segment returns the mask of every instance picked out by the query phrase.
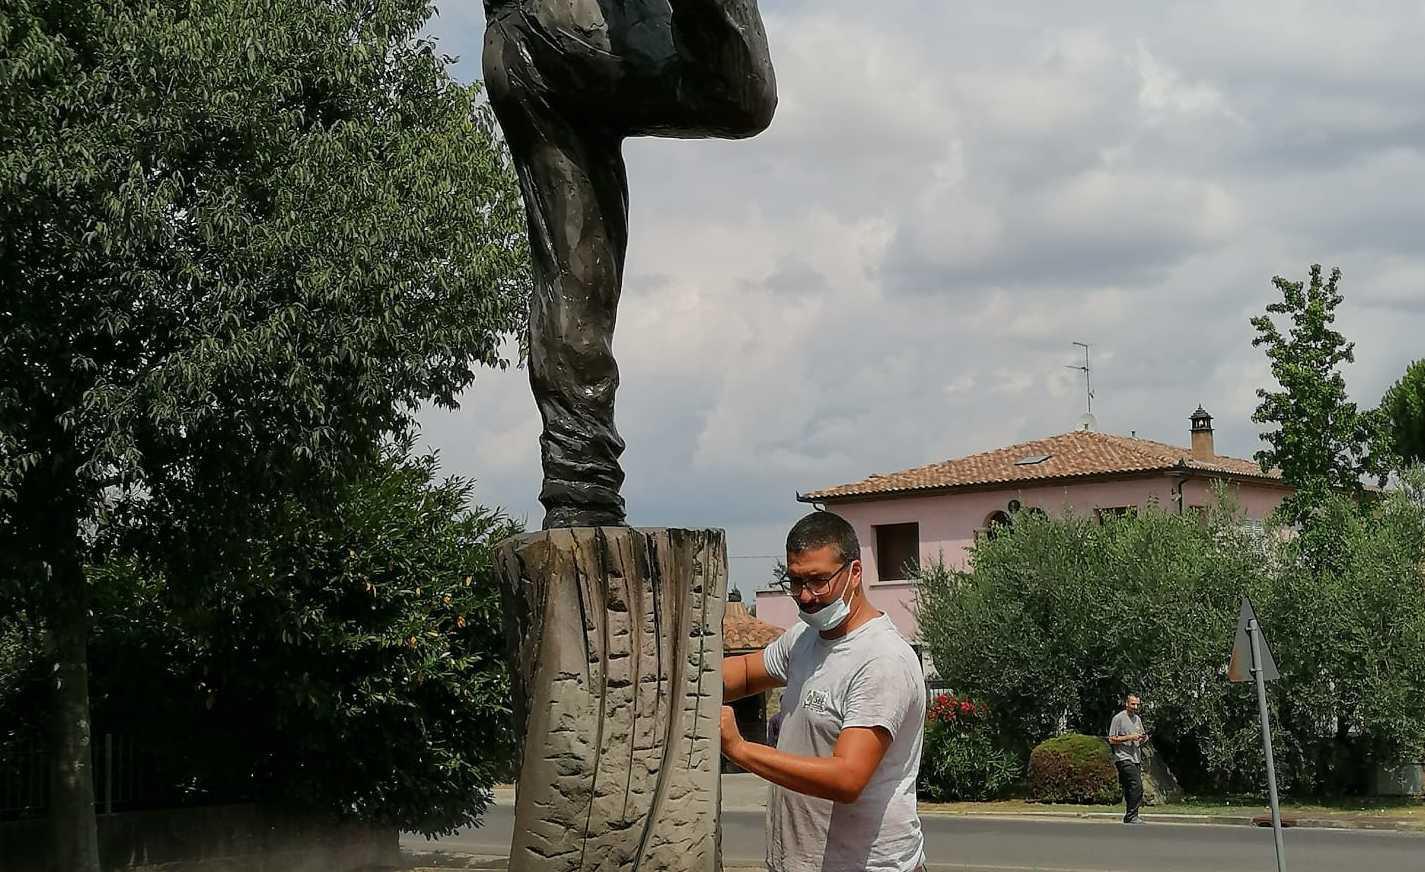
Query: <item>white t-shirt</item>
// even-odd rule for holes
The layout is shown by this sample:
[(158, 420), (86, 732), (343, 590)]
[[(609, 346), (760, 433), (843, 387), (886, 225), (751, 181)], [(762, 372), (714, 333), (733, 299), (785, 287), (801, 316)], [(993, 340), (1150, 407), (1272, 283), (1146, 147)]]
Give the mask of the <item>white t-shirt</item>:
[(841, 804), (770, 786), (767, 827), (767, 863), (769, 872), (913, 872), (925, 862), (923, 837), (916, 807), (916, 783), (921, 757), (926, 701), (920, 661), (884, 613), (839, 639), (826, 640), (802, 622), (785, 633), (763, 652), (768, 673), (786, 684), (782, 702), (783, 719), (777, 745), (780, 751), (805, 756), (830, 757), (842, 730), (851, 727), (884, 727), (893, 737), (892, 744), (856, 803)]

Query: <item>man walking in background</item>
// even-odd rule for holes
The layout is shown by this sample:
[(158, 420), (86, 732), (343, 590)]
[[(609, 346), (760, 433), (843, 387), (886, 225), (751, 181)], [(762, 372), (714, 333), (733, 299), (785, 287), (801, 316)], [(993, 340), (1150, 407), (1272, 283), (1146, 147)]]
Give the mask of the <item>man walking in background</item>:
[(1143, 797), (1141, 766), (1141, 746), (1148, 738), (1139, 715), (1140, 699), (1136, 694), (1129, 693), (1125, 700), (1124, 709), (1115, 715), (1109, 728), (1108, 737), (1126, 803), (1126, 812), (1123, 820), (1124, 824), (1140, 824), (1139, 812)]

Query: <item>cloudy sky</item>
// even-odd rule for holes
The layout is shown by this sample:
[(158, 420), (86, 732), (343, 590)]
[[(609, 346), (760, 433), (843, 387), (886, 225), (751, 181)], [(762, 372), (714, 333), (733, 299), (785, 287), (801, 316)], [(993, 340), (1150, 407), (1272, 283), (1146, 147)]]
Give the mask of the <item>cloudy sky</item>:
[[(781, 99), (771, 130), (748, 142), (629, 141), (632, 235), (615, 348), (622, 372), (617, 423), (627, 442), (625, 495), (634, 525), (726, 527), (732, 556), (777, 554), (787, 527), (805, 510), (794, 493), (1074, 429), (1085, 403), (1074, 340), (1092, 343), (1099, 429), (1186, 444), (1189, 413), (1201, 402), (1216, 418), (1218, 451), (1248, 458), (1258, 448), (1254, 390), (1270, 378), (1247, 319), (1273, 300), (1272, 275), (1301, 279), (1313, 261), (1344, 270), (1341, 329), (1359, 345), (1346, 379), (1354, 400), (1370, 407), (1425, 347), (1425, 52), (1425, 6), (1415, 2), (979, 3), (918, 0), (762, 0)], [(523, 371), (482, 375), (457, 411), (423, 414), (424, 434), (451, 472), (478, 478), (480, 499), (539, 525), (538, 418)], [(478, 76), (483, 16), (478, 0), (444, 0), (431, 29), (467, 81)], [(768, 578), (771, 559), (734, 559), (731, 580), (749, 592)]]

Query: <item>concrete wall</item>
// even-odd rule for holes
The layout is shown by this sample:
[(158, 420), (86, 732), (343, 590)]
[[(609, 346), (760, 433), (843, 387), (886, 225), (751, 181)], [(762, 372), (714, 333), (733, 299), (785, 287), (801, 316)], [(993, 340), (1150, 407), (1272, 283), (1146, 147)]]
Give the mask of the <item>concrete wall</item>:
[[(1167, 510), (1176, 511), (1175, 479), (1167, 476), (1049, 487), (1019, 487), (988, 491), (834, 504), (828, 507), (843, 516), (855, 527), (861, 542), (864, 577), (873, 588), (880, 582), (875, 552), (876, 540), (875, 526), (911, 522), (919, 524), (921, 563), (933, 562), (942, 555), (947, 564), (967, 569), (970, 548), (974, 545), (976, 531), (984, 529), (993, 513), (1007, 510), (1010, 500), (1018, 500), (1024, 508), (1039, 508), (1055, 516), (1071, 510), (1085, 515), (1097, 509), (1130, 506), (1142, 508), (1154, 502)], [(1274, 509), (1286, 492), (1280, 489), (1236, 484), (1231, 488), (1249, 517), (1261, 520)], [(1184, 483), (1184, 503), (1188, 506), (1212, 503), (1211, 483), (1193, 478)]]
[[(992, 513), (1005, 511), (1011, 499), (1019, 501), (1023, 508), (1039, 508), (1054, 516), (1070, 511), (1090, 515), (1096, 508), (1144, 507), (1154, 502), (1168, 511), (1177, 511), (1176, 477), (1160, 476), (1056, 486), (1029, 486), (921, 497), (906, 497), (833, 504), (827, 507), (846, 518), (855, 528), (860, 541), (864, 583), (873, 605), (888, 613), (906, 638), (918, 640), (918, 626), (914, 616), (915, 585), (902, 579), (880, 579), (876, 556), (876, 526), (916, 522), (919, 527), (919, 561), (926, 564), (940, 559), (957, 568), (968, 568), (969, 554), (977, 531), (985, 528)], [(1247, 484), (1231, 484), (1231, 490), (1249, 518), (1260, 521), (1272, 512), (1288, 491), (1282, 488)], [(757, 592), (757, 617), (778, 626), (789, 627), (797, 618), (796, 603), (776, 590)], [(1191, 478), (1183, 483), (1183, 506), (1209, 506), (1213, 501), (1211, 481)]]
[[(1234, 484), (1228, 489), (1248, 517), (1259, 521), (1264, 519), (1272, 513), (1290, 491), (1282, 488), (1250, 484)], [(1199, 479), (1186, 481), (1183, 488), (1185, 506), (1212, 505), (1215, 499), (1212, 482)]]
[[(120, 813), (98, 817), (101, 862), (107, 872), (310, 872), (351, 872), (400, 868), (399, 837), (394, 829), (372, 828), (247, 804)], [(47, 823), (42, 819), (0, 823), (0, 868), (5, 872), (48, 872)]]

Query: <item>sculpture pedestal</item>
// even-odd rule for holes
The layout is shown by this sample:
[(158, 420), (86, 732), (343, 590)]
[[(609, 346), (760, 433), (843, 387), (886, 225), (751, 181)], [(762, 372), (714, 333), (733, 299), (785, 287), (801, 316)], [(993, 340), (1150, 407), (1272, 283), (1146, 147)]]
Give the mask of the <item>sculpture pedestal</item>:
[(722, 627), (727, 573), (723, 531), (594, 527), (547, 530), (509, 539), (497, 549), (512, 663), (516, 728), (521, 744), (510, 872), (716, 872), (720, 867), (718, 838)]

